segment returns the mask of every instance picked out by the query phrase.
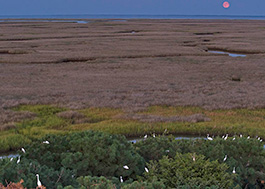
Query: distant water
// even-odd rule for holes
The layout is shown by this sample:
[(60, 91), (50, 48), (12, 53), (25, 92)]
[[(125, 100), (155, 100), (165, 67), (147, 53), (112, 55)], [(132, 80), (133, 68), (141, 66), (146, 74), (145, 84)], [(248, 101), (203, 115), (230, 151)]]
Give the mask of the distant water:
[(233, 19), (254, 20), (265, 20), (265, 16), (246, 16), (226, 15), (113, 15), (109, 14), (101, 15), (92, 15), (85, 14), (81, 15), (12, 15), (0, 16), (0, 19), (5, 19), (9, 18), (14, 19), (27, 19), (25, 18), (34, 19)]

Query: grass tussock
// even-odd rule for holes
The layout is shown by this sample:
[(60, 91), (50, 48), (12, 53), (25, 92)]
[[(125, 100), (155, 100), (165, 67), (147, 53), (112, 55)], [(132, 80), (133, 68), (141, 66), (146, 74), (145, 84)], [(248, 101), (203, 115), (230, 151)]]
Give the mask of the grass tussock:
[[(63, 134), (80, 131), (89, 130), (102, 131), (114, 134), (121, 134), (130, 137), (142, 136), (146, 134), (153, 134), (151, 133), (162, 134), (167, 128), (167, 134), (205, 136), (208, 132), (212, 135), (222, 135), (226, 133), (233, 135), (239, 134), (248, 135), (254, 137), (258, 135), (265, 139), (265, 109), (242, 109), (220, 110), (207, 110), (197, 107), (192, 107), (152, 106), (144, 110), (137, 112), (132, 116), (120, 109), (104, 108), (89, 108), (72, 111), (68, 109), (47, 105), (25, 105), (13, 108), (13, 111), (20, 112), (28, 111), (36, 115), (35, 119), (27, 119), (17, 122), (10, 127), (6, 126), (0, 133), (0, 152), (12, 150), (19, 148), (30, 142), (49, 134)], [(197, 114), (204, 118), (199, 121), (192, 121)], [(188, 119), (175, 119), (177, 118), (190, 118)]]

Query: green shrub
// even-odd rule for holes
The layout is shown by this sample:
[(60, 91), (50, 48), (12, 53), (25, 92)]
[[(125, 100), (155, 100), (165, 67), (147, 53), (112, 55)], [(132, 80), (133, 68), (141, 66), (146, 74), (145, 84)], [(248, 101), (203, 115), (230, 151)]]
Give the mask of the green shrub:
[(7, 182), (17, 182), (23, 179), (24, 181), (23, 185), (28, 188), (36, 188), (37, 184), (36, 178), (36, 174), (40, 174), (40, 179), (43, 185), (48, 188), (55, 188), (58, 186), (66, 186), (71, 184), (72, 185), (76, 187), (77, 186), (77, 182), (73, 176), (76, 173), (73, 171), (68, 169), (68, 170), (62, 167), (62, 168), (58, 170), (54, 170), (53, 168), (45, 166), (40, 164), (36, 161), (32, 160), (29, 160), (22, 156), (21, 160), (18, 164), (17, 162), (17, 158), (13, 159), (13, 162), (8, 159), (4, 159), (0, 160), (0, 183), (1, 183), (5, 184), (7, 180)]
[(226, 141), (221, 138), (216, 138), (212, 141), (203, 141), (197, 140), (193, 147), (193, 151), (199, 154), (202, 154), (211, 160), (217, 160), (222, 163), (226, 154), (228, 159), (224, 162), (230, 167), (228, 171), (232, 172), (234, 166), (238, 175), (236, 183), (245, 188), (246, 186), (250, 188), (256, 188), (256, 185), (260, 184), (258, 180), (265, 180), (265, 151), (263, 145), (260, 141), (255, 138), (248, 139), (245, 137), (237, 137), (233, 141), (233, 137), (229, 137)]
[[(142, 174), (144, 170), (144, 159), (136, 152), (131, 144), (124, 137), (116, 135), (112, 135), (100, 132), (90, 131), (86, 132), (73, 133), (65, 136), (58, 136), (52, 135), (46, 136), (43, 140), (35, 142), (28, 146), (27, 149), (26, 158), (37, 160), (40, 164), (48, 166), (57, 170), (63, 167), (67, 169), (76, 170), (77, 174), (76, 176), (95, 176), (118, 177), (123, 176), (124, 180), (131, 178), (136, 180), (136, 176)], [(50, 143), (49, 145), (41, 143), (47, 139)], [(128, 170), (123, 168), (124, 165), (130, 166)]]
[(147, 181), (143, 182), (135, 181), (133, 183), (125, 185), (120, 188), (125, 189), (165, 189), (166, 187), (163, 183), (158, 181), (146, 182)]
[(95, 177), (87, 176), (85, 177), (79, 177), (77, 180), (79, 184), (79, 187), (82, 188), (99, 189), (116, 189), (115, 183), (114, 185), (110, 180), (109, 180), (102, 176), (100, 177)]
[(177, 144), (177, 142), (173, 136), (165, 137), (167, 136), (161, 136), (159, 137), (149, 137), (146, 139), (141, 141), (134, 144), (134, 146), (136, 150), (147, 162), (151, 160), (158, 160), (162, 158), (162, 157), (166, 155), (171, 158), (175, 156), (176, 152), (181, 152), (181, 150)]
[[(235, 179), (235, 185), (239, 185), (243, 187), (255, 188), (257, 185), (261, 185), (261, 180), (265, 180), (265, 151), (263, 148), (263, 144), (255, 138), (248, 139), (245, 137), (237, 137), (233, 140), (234, 137), (230, 137), (226, 140), (219, 137), (216, 138), (212, 141), (202, 139), (194, 140), (175, 140), (170, 137), (168, 138), (164, 136), (154, 138), (150, 137), (145, 140), (138, 142), (134, 145), (138, 153), (144, 157), (146, 161), (152, 160), (158, 160), (164, 155), (168, 155), (169, 159), (173, 157), (173, 153), (179, 152), (183, 154), (188, 153), (192, 153), (201, 154), (212, 161), (217, 160), (222, 164), (226, 154), (228, 159), (224, 162), (229, 166), (228, 173), (232, 173), (233, 168), (235, 168), (237, 175)], [(167, 154), (165, 151), (167, 148), (169, 151)]]
[(202, 188), (212, 187), (217, 188), (229, 188), (233, 183), (233, 179), (232, 175), (226, 172), (228, 168), (228, 165), (218, 163), (218, 161), (213, 161), (205, 160), (205, 157), (202, 155), (198, 155), (189, 153), (187, 154), (183, 154), (177, 153), (174, 158), (169, 158), (165, 156), (157, 162), (152, 160), (148, 165), (149, 169), (149, 173), (146, 174), (147, 179), (151, 181), (157, 179), (163, 182), (167, 187), (172, 188), (195, 188), (193, 187)]

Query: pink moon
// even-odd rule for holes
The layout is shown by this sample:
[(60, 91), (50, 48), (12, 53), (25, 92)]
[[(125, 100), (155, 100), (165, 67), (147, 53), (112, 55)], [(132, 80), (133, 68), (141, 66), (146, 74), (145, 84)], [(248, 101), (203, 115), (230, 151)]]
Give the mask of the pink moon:
[(228, 3), (227, 1), (223, 3), (223, 7), (225, 8), (229, 8), (230, 6), (229, 1)]

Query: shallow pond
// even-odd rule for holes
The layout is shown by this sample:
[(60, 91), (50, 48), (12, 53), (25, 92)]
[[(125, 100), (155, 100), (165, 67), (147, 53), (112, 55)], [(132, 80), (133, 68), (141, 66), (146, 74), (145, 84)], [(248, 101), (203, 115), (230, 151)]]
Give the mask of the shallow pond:
[(227, 54), (232, 57), (246, 57), (246, 55), (242, 54), (238, 54), (232, 53), (221, 51), (207, 51), (210, 53), (223, 54)]

